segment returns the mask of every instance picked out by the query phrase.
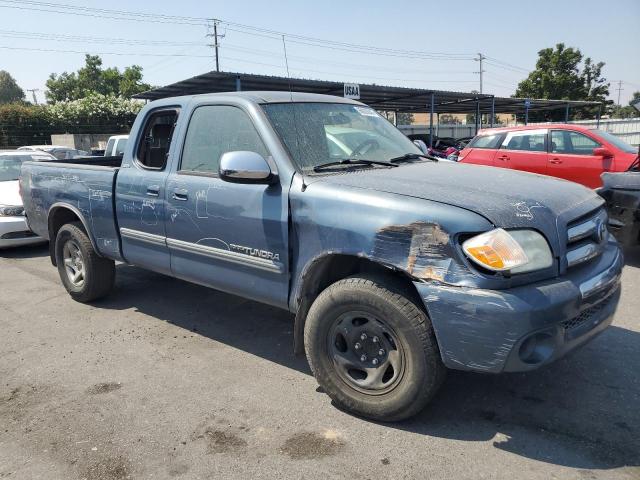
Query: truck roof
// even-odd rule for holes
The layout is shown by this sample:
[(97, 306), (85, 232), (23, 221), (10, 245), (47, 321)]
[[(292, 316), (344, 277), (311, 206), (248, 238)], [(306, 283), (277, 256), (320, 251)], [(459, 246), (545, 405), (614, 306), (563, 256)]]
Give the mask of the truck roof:
[(232, 91), (230, 92), (213, 93), (175, 97), (171, 97), (155, 101), (150, 103), (158, 104), (156, 102), (168, 103), (175, 102), (177, 100), (187, 101), (191, 99), (205, 100), (208, 98), (215, 99), (223, 97), (229, 98), (230, 97), (241, 98), (258, 104), (273, 103), (304, 102), (339, 103), (346, 103), (358, 105), (362, 105), (362, 103), (354, 100), (332, 95), (317, 94), (302, 92), (276, 91)]

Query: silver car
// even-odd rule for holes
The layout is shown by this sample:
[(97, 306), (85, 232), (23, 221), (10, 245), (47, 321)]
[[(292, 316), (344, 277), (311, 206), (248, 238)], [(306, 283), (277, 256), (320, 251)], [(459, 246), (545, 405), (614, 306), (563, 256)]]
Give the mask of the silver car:
[(57, 160), (54, 156), (48, 153), (40, 151), (0, 151), (0, 249), (4, 248), (38, 243), (46, 241), (29, 230), (24, 213), (23, 204), (19, 190), (19, 180), (22, 162), (27, 161), (46, 161)]

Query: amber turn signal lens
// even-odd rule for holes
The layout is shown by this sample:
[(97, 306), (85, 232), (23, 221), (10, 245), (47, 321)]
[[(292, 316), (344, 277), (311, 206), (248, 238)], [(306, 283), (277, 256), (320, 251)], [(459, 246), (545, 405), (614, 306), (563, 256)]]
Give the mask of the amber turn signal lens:
[(518, 242), (505, 230), (499, 228), (473, 237), (464, 242), (462, 246), (464, 251), (472, 261), (485, 268), (495, 271), (506, 271), (526, 264), (529, 260), (526, 254)]

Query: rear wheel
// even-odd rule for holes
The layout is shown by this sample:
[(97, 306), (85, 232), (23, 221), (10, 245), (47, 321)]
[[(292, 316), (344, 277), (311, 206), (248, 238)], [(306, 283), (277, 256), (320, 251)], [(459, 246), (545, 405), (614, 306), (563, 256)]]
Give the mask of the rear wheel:
[(305, 325), (305, 347), (310, 365), (318, 382), (338, 406), (364, 417), (385, 421), (397, 421), (414, 415), (426, 405), (438, 389), (444, 377), (445, 369), (441, 361), (434, 333), (427, 315), (393, 279), (363, 276), (348, 278), (335, 283), (320, 294), (310, 309)]
[(111, 260), (98, 256), (80, 222), (74, 222), (61, 227), (56, 237), (55, 246), (55, 254), (58, 271), (62, 282), (69, 294), (76, 300), (82, 302), (89, 302), (106, 296), (112, 289), (115, 278), (115, 263)]

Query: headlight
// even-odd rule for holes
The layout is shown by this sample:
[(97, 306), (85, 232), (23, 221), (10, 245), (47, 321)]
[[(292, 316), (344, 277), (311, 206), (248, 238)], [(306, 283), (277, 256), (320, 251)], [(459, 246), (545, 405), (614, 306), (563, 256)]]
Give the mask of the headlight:
[(24, 208), (21, 206), (0, 206), (0, 216), (23, 216), (24, 214)]
[(513, 273), (522, 273), (547, 268), (552, 265), (553, 259), (547, 242), (543, 236), (534, 230), (514, 230), (508, 232), (500, 228), (473, 237), (465, 241), (462, 246), (463, 250), (470, 259), (477, 264), (492, 271), (509, 271)]

